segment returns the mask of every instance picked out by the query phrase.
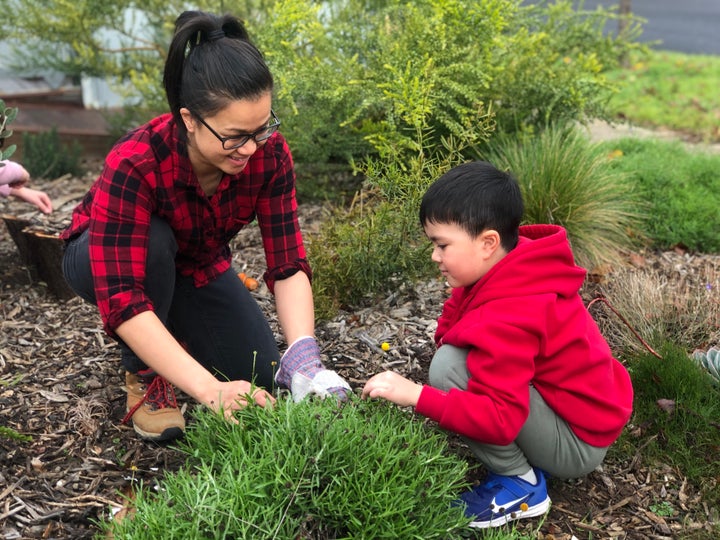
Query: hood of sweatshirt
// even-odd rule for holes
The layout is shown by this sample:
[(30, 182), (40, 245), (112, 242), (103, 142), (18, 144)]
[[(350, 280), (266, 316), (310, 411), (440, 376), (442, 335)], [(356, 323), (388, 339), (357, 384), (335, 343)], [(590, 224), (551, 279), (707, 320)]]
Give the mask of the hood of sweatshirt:
[(467, 298), (470, 304), (462, 307), (460, 313), (495, 299), (551, 293), (563, 297), (576, 296), (586, 276), (586, 270), (576, 265), (570, 246), (565, 229), (556, 225), (528, 225), (520, 227), (520, 235), (518, 245), (488, 271), (486, 275), (473, 285), (453, 292)]

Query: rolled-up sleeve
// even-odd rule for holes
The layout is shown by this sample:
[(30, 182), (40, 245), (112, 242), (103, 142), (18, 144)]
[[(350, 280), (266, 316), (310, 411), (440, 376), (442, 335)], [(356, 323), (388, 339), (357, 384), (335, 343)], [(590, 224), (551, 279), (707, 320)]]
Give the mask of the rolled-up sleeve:
[(298, 219), (294, 169), (291, 154), (283, 137), (274, 137), (272, 152), (266, 152), (262, 167), (271, 176), (270, 181), (266, 182), (258, 199), (256, 208), (258, 222), (262, 235), (267, 267), (264, 278), (270, 290), (273, 291), (275, 282), (289, 277), (300, 271), (312, 278), (311, 270), (306, 258), (306, 253)]
[(92, 207), (89, 231), (89, 253), (98, 307), (107, 333), (113, 335), (117, 327), (139, 313), (153, 309), (152, 303), (145, 294), (143, 284), (145, 279), (147, 248), (152, 203), (145, 177), (148, 173), (138, 170), (137, 166), (118, 154), (107, 160), (105, 169), (97, 186)]

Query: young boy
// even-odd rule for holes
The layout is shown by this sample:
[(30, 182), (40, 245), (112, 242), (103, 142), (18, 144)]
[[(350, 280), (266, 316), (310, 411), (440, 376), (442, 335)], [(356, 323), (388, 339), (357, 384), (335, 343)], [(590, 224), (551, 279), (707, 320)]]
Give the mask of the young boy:
[(392, 372), (379, 373), (367, 381), (361, 394), (365, 398), (383, 398), (402, 406), (415, 406), (417, 412), (438, 422), (443, 429), (460, 434), (489, 473), (484, 483), (459, 498), (474, 527), (495, 527), (516, 519), (543, 515), (550, 506), (544, 473), (561, 478), (582, 477), (595, 469), (603, 460), (608, 448), (618, 437), (631, 414), (633, 394), (629, 373), (614, 357), (578, 293), (587, 272), (576, 265), (563, 227), (552, 225), (520, 225), (524, 208), (520, 188), (514, 178), (485, 162), (472, 162), (455, 167), (435, 182), (423, 196), (419, 219), (433, 245), (432, 258), (453, 290), (439, 318), (435, 339), (438, 347), (429, 370), (429, 385), (422, 386)]

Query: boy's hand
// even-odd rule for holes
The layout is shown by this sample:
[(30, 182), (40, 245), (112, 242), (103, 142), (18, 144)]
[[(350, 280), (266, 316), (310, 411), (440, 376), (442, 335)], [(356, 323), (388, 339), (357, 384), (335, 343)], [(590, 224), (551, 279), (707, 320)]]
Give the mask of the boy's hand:
[(362, 398), (382, 398), (388, 400), (401, 406), (416, 406), (423, 386), (413, 382), (395, 372), (387, 371), (369, 378), (362, 390)]

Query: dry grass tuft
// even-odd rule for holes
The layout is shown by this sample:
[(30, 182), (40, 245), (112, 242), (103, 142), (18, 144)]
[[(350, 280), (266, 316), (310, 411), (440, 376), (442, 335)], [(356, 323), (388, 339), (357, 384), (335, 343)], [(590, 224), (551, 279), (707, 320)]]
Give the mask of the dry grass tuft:
[(653, 268), (624, 268), (613, 273), (607, 281), (599, 287), (599, 291), (628, 324), (601, 303), (595, 304), (591, 309), (604, 335), (614, 350), (620, 352), (648, 352), (634, 331), (654, 349), (665, 343), (670, 342), (687, 349), (689, 353), (696, 349), (704, 349), (720, 344), (720, 264), (715, 257), (694, 265), (691, 273), (681, 264), (671, 265), (672, 271)]
[(97, 401), (76, 397), (74, 406), (68, 410), (68, 426), (73, 430), (84, 436), (90, 436), (95, 434), (100, 428), (103, 421), (107, 418), (109, 413), (106, 404)]

